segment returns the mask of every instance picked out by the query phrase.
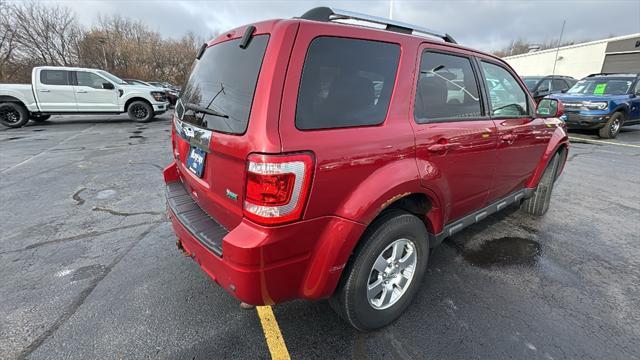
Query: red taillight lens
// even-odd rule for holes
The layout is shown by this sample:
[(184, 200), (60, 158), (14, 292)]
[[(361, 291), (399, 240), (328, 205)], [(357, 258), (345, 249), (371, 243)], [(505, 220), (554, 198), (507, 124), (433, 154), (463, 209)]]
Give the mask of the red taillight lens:
[(244, 216), (254, 221), (266, 225), (282, 224), (300, 219), (309, 193), (313, 166), (313, 156), (309, 153), (298, 153), (296, 154), (277, 155), (251, 154), (248, 158), (244, 206)]
[(295, 175), (290, 173), (284, 174), (270, 175), (258, 174), (249, 172), (247, 177), (246, 200), (254, 204), (268, 206), (280, 206), (285, 205), (290, 201), (295, 180)]

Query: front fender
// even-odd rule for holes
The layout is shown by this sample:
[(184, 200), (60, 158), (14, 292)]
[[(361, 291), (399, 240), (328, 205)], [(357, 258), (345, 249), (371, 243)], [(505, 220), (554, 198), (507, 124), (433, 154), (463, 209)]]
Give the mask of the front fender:
[[(553, 155), (557, 153), (562, 146), (568, 152), (569, 148), (569, 140), (567, 132), (560, 122), (562, 120), (556, 120), (557, 122), (553, 123), (556, 127), (538, 164), (531, 178), (526, 182), (525, 187), (530, 188), (536, 188), (547, 166)], [(563, 162), (559, 168), (558, 175), (563, 171), (567, 157), (567, 152), (562, 158)]]

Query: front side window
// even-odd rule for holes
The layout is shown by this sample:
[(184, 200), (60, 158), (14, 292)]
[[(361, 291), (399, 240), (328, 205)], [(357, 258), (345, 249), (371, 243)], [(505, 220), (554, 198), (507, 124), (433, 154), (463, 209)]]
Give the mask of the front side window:
[(298, 129), (306, 130), (374, 125), (382, 123), (385, 119), (395, 81), (400, 52), (399, 45), (374, 41), (331, 37), (318, 37), (312, 41), (307, 52), (299, 88), (295, 122)]
[(67, 71), (61, 70), (40, 70), (40, 83), (48, 85), (69, 85)]
[(552, 84), (552, 90), (557, 91), (563, 91), (567, 89), (568, 89), (568, 87), (565, 81), (561, 79), (553, 79)]
[[(219, 43), (206, 49), (201, 58), (195, 62), (193, 68), (181, 95), (181, 103), (187, 111), (179, 113), (181, 120), (206, 129), (232, 134), (243, 134), (248, 126), (250, 112), (263, 59), (267, 46), (269, 35), (255, 35), (249, 42), (246, 48), (240, 48), (241, 38)], [(189, 110), (189, 105), (212, 110), (213, 113), (201, 112), (196, 112)], [(150, 84), (162, 87), (159, 83), (150, 82)]]
[(500, 66), (490, 63), (482, 61), (481, 66), (484, 73), (486, 85), (488, 90), (492, 116), (501, 117), (515, 117), (528, 116), (527, 97), (525, 92), (520, 86), (516, 79), (507, 70)]
[(417, 85), (414, 112), (414, 117), (419, 124), (435, 119), (453, 119), (476, 118), (482, 115), (477, 81), (469, 58), (441, 53), (425, 52), (421, 60), (419, 80)]
[(85, 86), (94, 88), (99, 89), (103, 89), (103, 83), (105, 83), (108, 81), (93, 73), (81, 71), (76, 72), (77, 80), (77, 86)]

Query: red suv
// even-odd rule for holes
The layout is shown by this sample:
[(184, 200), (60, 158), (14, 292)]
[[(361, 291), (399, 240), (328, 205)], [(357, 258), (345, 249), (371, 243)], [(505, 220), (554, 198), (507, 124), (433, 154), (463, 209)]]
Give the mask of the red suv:
[[(389, 20), (328, 8), (314, 8), (299, 18), (260, 22), (227, 32), (202, 47), (176, 107), (172, 133), (174, 162), (164, 170), (168, 208), (180, 249), (193, 258), (210, 277), (233, 296), (248, 304), (272, 304), (298, 298), (309, 299), (329, 298), (334, 309), (355, 328), (365, 330), (381, 327), (396, 319), (409, 304), (423, 280), (430, 250), (445, 238), (511, 204), (523, 202), (525, 210), (540, 216), (547, 211), (554, 182), (563, 168), (569, 146), (559, 101), (546, 99), (537, 107), (517, 74), (500, 58), (457, 45), (451, 36)], [(357, 19), (361, 23), (382, 25), (382, 29), (343, 23), (344, 19)]]

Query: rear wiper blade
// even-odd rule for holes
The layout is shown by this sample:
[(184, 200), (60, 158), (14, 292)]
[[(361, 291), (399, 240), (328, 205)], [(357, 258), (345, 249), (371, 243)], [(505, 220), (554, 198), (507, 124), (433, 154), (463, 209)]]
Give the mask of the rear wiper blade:
[(229, 118), (229, 116), (228, 115), (218, 111), (214, 109), (212, 109), (195, 104), (191, 103), (185, 103), (184, 105), (186, 109), (191, 110), (197, 113), (199, 113), (211, 115), (224, 118)]

